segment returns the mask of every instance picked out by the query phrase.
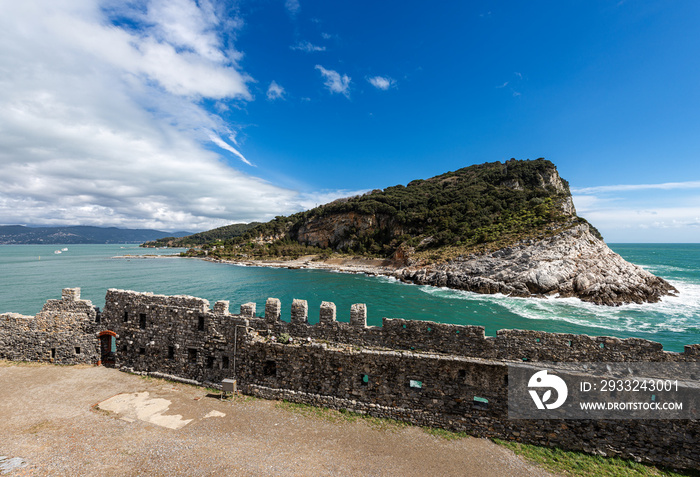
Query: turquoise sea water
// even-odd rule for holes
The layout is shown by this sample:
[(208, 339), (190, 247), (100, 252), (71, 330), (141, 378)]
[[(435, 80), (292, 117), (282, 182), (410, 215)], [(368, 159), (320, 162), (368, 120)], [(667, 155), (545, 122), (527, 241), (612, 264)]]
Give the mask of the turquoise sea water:
[[(255, 301), (260, 314), (268, 297), (281, 298), (284, 318), (288, 319), (293, 298), (308, 299), (310, 322), (317, 322), (320, 301), (333, 301), (337, 305), (339, 321), (348, 321), (350, 304), (367, 303), (369, 325), (381, 325), (381, 317), (401, 318), (485, 326), (487, 335), (494, 335), (498, 329), (514, 328), (604, 336), (637, 337), (661, 342), (668, 351), (682, 351), (685, 344), (700, 343), (700, 244), (611, 244), (611, 248), (625, 258), (670, 281), (680, 292), (679, 297), (669, 297), (656, 304), (603, 307), (584, 303), (576, 299), (523, 299), (404, 284), (392, 279), (314, 270), (295, 270), (247, 267), (177, 258), (143, 259), (113, 257), (146, 253), (173, 254), (173, 250), (143, 250), (134, 245), (0, 245), (0, 312), (16, 312), (34, 316), (48, 298), (60, 298), (61, 288), (80, 287), (84, 298), (103, 308), (107, 288), (118, 288), (166, 294), (188, 294), (208, 299), (213, 304), (217, 300), (231, 300), (231, 311), (236, 311), (241, 303)], [(70, 249), (58, 255), (53, 251), (64, 247)]]

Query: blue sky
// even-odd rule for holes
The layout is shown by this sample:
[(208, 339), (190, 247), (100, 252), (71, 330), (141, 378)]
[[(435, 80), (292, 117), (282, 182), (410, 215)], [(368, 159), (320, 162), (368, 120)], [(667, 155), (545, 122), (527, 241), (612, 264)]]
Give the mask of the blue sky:
[(294, 0), (219, 2), (212, 0), (29, 0), (0, 2), (0, 223), (97, 225), (198, 231), (230, 223), (265, 220), (370, 189), (383, 188), (478, 163), (544, 157), (554, 162), (571, 185), (578, 212), (598, 227), (609, 242), (699, 242), (700, 232), (700, 3), (693, 1), (545, 1), (345, 2)]

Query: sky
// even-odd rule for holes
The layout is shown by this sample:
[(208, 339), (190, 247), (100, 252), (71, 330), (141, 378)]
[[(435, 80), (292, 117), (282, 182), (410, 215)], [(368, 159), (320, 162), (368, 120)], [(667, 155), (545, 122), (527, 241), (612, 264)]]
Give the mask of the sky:
[(268, 220), (372, 189), (383, 188), (485, 162), (543, 158), (551, 160), (571, 186), (577, 211), (600, 230), (608, 242), (700, 242), (700, 27), (700, 3), (694, 0), (538, 1), (473, 0), (468, 2), (266, 0), (0, 0), (0, 224), (88, 225), (199, 231), (232, 223)]

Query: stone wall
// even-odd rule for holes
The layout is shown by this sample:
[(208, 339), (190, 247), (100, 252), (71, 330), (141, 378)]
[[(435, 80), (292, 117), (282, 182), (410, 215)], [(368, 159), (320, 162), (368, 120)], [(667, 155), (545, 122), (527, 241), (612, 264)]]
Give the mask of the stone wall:
[(0, 315), (0, 358), (66, 363), (97, 362), (100, 358), (100, 338), (115, 338), (116, 352), (108, 355), (119, 368), (217, 386), (225, 378), (236, 377), (240, 391), (253, 395), (349, 410), (482, 436), (631, 458), (651, 463), (685, 468), (700, 468), (700, 424), (698, 420), (508, 420), (508, 363), (528, 361), (700, 362), (700, 345), (688, 345), (683, 353), (665, 352), (661, 344), (648, 341), (501, 329), (495, 337), (486, 337), (483, 327), (384, 318), (382, 327), (366, 327), (367, 307), (363, 304), (352, 305), (350, 322), (337, 322), (335, 304), (324, 301), (319, 310), (319, 324), (308, 325), (309, 308), (305, 300), (293, 300), (289, 321), (282, 321), (280, 300), (268, 299), (262, 316), (257, 316), (255, 303), (241, 304), (240, 313), (230, 313), (228, 301), (217, 301), (212, 308), (207, 300), (188, 296), (166, 296), (111, 289), (107, 292), (105, 310), (101, 313), (88, 301), (80, 300), (79, 289), (65, 289), (61, 300), (49, 300), (36, 318), (12, 314)]
[(281, 302), (275, 298), (267, 301), (263, 316), (257, 316), (255, 303), (242, 304), (239, 314), (230, 314), (228, 301), (217, 302), (211, 310), (208, 301), (192, 297), (169, 297), (129, 291), (108, 290), (102, 326), (118, 334), (118, 365), (141, 372), (162, 373), (206, 383), (219, 383), (223, 378), (236, 377), (241, 391), (266, 398), (274, 398), (355, 411), (473, 434), (637, 459), (652, 463), (684, 467), (700, 467), (700, 423), (696, 420), (663, 421), (547, 420), (514, 420), (507, 417), (508, 362), (539, 361), (652, 361), (667, 362), (700, 361), (700, 345), (687, 346), (684, 353), (665, 352), (661, 344), (643, 340), (512, 330), (500, 330), (496, 337), (485, 337), (483, 327), (384, 318), (382, 327), (366, 327), (367, 308), (361, 304), (352, 306), (350, 323), (336, 322), (335, 305), (326, 301), (320, 306), (318, 324), (308, 325), (308, 304), (302, 300), (293, 300), (289, 322), (281, 320)]
[(245, 340), (248, 323), (246, 317), (231, 315), (228, 310), (228, 301), (218, 301), (212, 310), (207, 300), (188, 296), (167, 296), (110, 289), (107, 293), (105, 310), (102, 314), (103, 329), (115, 332), (117, 336), (116, 366), (127, 366), (139, 371), (161, 372), (199, 381), (216, 382), (231, 376), (237, 351)]
[(595, 337), (572, 334), (522, 330), (499, 330), (496, 337), (486, 337), (484, 327), (447, 324), (434, 322), (383, 318), (381, 327), (366, 327), (367, 310), (364, 304), (352, 305), (350, 323), (336, 321), (335, 304), (323, 301), (319, 311), (319, 323), (308, 325), (308, 307), (304, 300), (294, 300), (290, 322), (281, 321), (279, 300), (271, 298), (266, 304), (264, 317), (256, 317), (252, 314), (247, 314), (251, 327), (258, 331), (265, 330), (276, 333), (289, 333), (295, 336), (348, 344), (365, 347), (377, 347), (411, 351), (442, 353), (481, 358), (522, 361), (552, 361), (569, 362), (592, 361), (616, 362), (621, 361), (697, 361), (700, 354), (700, 344), (686, 345), (683, 353), (667, 352), (660, 343), (637, 338)]
[(100, 326), (98, 320), (98, 311), (89, 300), (80, 300), (80, 288), (63, 289), (62, 299), (48, 300), (40, 312), (35, 317), (12, 313), (0, 314), (0, 358), (19, 361), (44, 361), (60, 364), (97, 363), (100, 359), (98, 333)]

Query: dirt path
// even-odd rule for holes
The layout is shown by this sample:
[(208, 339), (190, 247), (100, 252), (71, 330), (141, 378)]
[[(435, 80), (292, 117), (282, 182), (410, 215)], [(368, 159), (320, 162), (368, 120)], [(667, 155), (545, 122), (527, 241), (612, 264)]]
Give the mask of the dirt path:
[[(21, 458), (27, 465), (9, 471), (8, 476), (156, 475), (317, 476), (490, 476), (547, 475), (544, 471), (525, 462), (511, 452), (484, 439), (468, 438), (450, 441), (430, 435), (415, 427), (375, 429), (364, 422), (332, 422), (282, 409), (276, 402), (243, 397), (223, 402), (201, 388), (129, 375), (112, 369), (84, 366), (16, 365), (0, 362), (0, 455), (10, 459)], [(118, 412), (99, 409), (98, 402)]]

